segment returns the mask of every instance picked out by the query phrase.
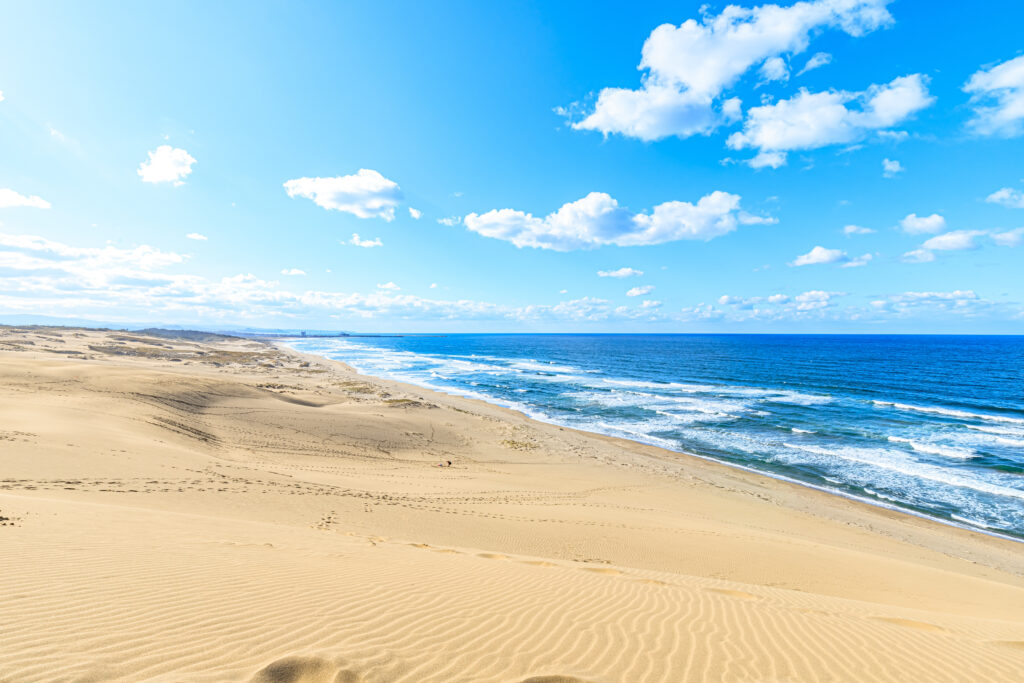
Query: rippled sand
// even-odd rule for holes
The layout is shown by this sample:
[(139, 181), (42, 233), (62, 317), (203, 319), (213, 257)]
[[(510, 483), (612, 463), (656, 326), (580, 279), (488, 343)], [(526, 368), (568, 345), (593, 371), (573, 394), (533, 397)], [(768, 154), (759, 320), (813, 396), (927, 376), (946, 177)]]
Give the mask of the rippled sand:
[(0, 681), (169, 680), (345, 681), (1018, 680), (1024, 663), (1024, 546), (864, 505), (657, 449), (536, 423), (511, 411), (355, 374), (343, 366), (250, 342), (212, 337), (193, 340), (77, 330), (0, 330)]

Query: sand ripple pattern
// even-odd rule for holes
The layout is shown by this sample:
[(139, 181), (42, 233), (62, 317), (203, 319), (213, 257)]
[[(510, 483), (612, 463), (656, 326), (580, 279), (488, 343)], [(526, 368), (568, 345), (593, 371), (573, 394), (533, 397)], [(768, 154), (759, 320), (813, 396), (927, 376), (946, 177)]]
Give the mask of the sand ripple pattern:
[(2, 496), (27, 511), (25, 524), (5, 529), (0, 564), (4, 594), (0, 606), (0, 681), (94, 680), (417, 681), (485, 681), (1012, 680), (1024, 667), (1022, 625), (957, 618), (796, 592), (620, 567), (522, 557), (363, 536), (342, 530), (302, 529), (111, 506)]

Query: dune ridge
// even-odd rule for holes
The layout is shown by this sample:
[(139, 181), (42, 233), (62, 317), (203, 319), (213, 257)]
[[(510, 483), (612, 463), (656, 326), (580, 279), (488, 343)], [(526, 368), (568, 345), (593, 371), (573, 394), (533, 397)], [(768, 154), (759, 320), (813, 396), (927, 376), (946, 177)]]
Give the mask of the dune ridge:
[(0, 578), (0, 680), (515, 681), (1015, 680), (1024, 666), (1024, 563), (1020, 544), (869, 506), (659, 449), (541, 424), (501, 408), (359, 375), (342, 365), (248, 340), (43, 328), (0, 328)]

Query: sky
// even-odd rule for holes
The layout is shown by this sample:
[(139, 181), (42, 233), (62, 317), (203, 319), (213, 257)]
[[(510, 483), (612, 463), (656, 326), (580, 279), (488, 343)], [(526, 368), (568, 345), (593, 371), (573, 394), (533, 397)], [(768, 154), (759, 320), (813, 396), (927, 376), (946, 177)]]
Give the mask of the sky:
[(535, 2), (353, 2), (3, 3), (0, 13), (0, 322), (25, 315), (84, 321), (375, 332), (718, 332), (1024, 334), (1024, 4), (991, 0), (969, 7), (914, 0), (808, 0), (783, 4)]

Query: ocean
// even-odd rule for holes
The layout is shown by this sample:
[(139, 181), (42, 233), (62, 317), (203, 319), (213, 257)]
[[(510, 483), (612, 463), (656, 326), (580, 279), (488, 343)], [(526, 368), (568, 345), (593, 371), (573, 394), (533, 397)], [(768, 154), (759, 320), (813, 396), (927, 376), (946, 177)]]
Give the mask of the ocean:
[(346, 362), (361, 372), (507, 406), (542, 421), (628, 439), (693, 454), (968, 527), (1024, 538), (1024, 337), (788, 335), (522, 335), (463, 334), (440, 336), (354, 337), (290, 341), (295, 349)]

